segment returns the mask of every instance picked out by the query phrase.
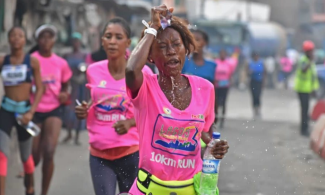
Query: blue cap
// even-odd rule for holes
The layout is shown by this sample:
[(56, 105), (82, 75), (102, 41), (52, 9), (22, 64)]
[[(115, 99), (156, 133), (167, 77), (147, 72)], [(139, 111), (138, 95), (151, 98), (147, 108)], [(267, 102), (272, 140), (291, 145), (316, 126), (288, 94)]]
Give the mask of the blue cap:
[(82, 40), (82, 36), (81, 33), (77, 32), (75, 32), (72, 34), (72, 38), (75, 39)]
[(219, 132), (213, 132), (213, 139), (220, 139), (221, 135)]

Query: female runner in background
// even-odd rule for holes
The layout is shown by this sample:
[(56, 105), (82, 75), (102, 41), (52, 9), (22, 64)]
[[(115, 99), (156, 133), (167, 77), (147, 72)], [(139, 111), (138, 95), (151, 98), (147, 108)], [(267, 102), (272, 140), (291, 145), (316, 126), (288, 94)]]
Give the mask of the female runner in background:
[[(38, 59), (40, 63), (42, 80), (46, 88), (44, 93), (34, 115), (33, 122), (37, 124), (41, 129), (40, 135), (34, 138), (33, 147), (33, 156), (36, 166), (43, 158), (42, 175), (42, 186), (41, 195), (47, 195), (54, 170), (54, 155), (58, 140), (62, 125), (62, 104), (64, 104), (68, 101), (69, 97), (68, 89), (69, 85), (69, 81), (72, 75), (72, 71), (70, 69), (67, 61), (52, 52), (56, 37), (56, 29), (53, 25), (41, 25), (36, 31), (35, 36), (37, 40), (37, 45), (31, 50), (32, 56)], [(33, 96), (30, 100), (34, 101)]]
[(219, 58), (215, 60), (217, 65), (218, 63), (218, 65), (215, 72), (215, 77), (216, 97), (218, 104), (218, 108), (222, 108), (221, 113), (219, 111), (220, 115), (218, 116), (220, 123), (220, 128), (224, 128), (224, 123), (226, 111), (226, 103), (229, 90), (231, 83), (231, 79), (235, 69), (234, 63), (227, 59), (227, 54), (225, 50), (221, 50), (219, 54)]
[[(34, 163), (31, 155), (32, 149), (32, 138), (25, 128), (18, 124), (15, 115), (16, 113), (22, 115), (21, 123), (24, 125), (28, 124), (32, 119), (43, 92), (39, 63), (37, 59), (24, 52), (24, 47), (26, 43), (26, 35), (24, 31), (21, 27), (13, 27), (8, 34), (9, 42), (11, 50), (11, 54), (4, 57), (0, 57), (0, 70), (5, 92), (5, 96), (3, 97), (0, 112), (0, 191), (0, 195), (5, 195), (5, 180), (7, 173), (7, 166), (10, 147), (10, 138), (12, 127), (15, 126), (17, 131), (22, 163), (23, 161), (25, 175), (24, 180), (26, 191), (26, 195), (34, 195), (34, 180), (33, 176), (34, 168)], [(30, 104), (30, 98), (33, 79), (36, 85), (36, 90), (34, 102)]]
[[(115, 194), (116, 188), (116, 182), (118, 182), (120, 192), (128, 192), (137, 174), (139, 158), (139, 137), (133, 115), (133, 106), (129, 98), (126, 93), (125, 76), (125, 70), (128, 58), (127, 49), (130, 45), (130, 37), (131, 31), (129, 26), (125, 20), (121, 18), (114, 18), (107, 23), (102, 38), (102, 45), (107, 55), (107, 60), (100, 61), (90, 65), (87, 70), (88, 89), (90, 89), (91, 99), (90, 103), (83, 102), (82, 105), (76, 107), (76, 114), (79, 119), (87, 118), (87, 128), (89, 132), (90, 156), (90, 166), (93, 184), (96, 195)], [(148, 67), (144, 67), (142, 71), (152, 72)]]
[(250, 79), (250, 88), (252, 96), (252, 100), (254, 117), (256, 119), (260, 119), (261, 117), (261, 97), (266, 77), (266, 69), (262, 59), (260, 59), (259, 55), (256, 53), (252, 53), (252, 58), (249, 62), (247, 67), (246, 68), (247, 73)]
[(204, 48), (208, 45), (209, 41), (209, 37), (208, 36), (204, 31), (198, 30), (191, 30), (195, 39), (196, 43), (196, 49), (191, 57), (185, 60), (184, 65), (182, 72), (185, 74), (198, 76), (202, 78), (206, 79), (212, 83), (216, 82), (215, 81), (215, 72), (217, 65), (216, 63), (211, 60), (206, 59), (204, 55)]
[[(184, 65), (182, 71), (185, 74), (198, 76), (207, 80), (214, 84), (215, 81), (215, 73), (217, 66), (217, 64), (211, 60), (206, 59), (204, 51), (204, 48), (208, 45), (209, 41), (209, 36), (204, 31), (200, 30), (191, 30), (192, 33), (195, 39), (195, 46), (196, 44), (195, 50), (192, 55), (185, 59)], [(202, 154), (203, 156), (206, 146), (206, 145), (201, 139)], [(217, 98), (215, 98), (215, 114), (218, 115), (218, 109), (217, 107), (218, 103)], [(217, 123), (217, 117), (214, 122)]]

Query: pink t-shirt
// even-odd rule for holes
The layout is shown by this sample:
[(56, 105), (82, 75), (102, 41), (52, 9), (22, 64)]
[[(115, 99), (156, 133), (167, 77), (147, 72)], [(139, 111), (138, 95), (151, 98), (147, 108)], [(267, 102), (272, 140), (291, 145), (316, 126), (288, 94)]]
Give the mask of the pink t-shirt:
[[(87, 127), (89, 134), (89, 142), (92, 147), (101, 150), (125, 146), (133, 146), (139, 144), (139, 135), (137, 129), (134, 127), (129, 130), (127, 134), (121, 135), (117, 134), (112, 125), (118, 121), (134, 118), (133, 109), (134, 107), (126, 93), (125, 78), (116, 81), (111, 75), (108, 69), (108, 60), (103, 60), (90, 65), (87, 70), (87, 78), (88, 82), (87, 86), (90, 90), (91, 98), (93, 103), (88, 112), (87, 123)], [(145, 66), (143, 71), (147, 71), (152, 73), (150, 69)]]
[[(169, 181), (174, 180), (186, 180), (191, 178), (202, 169), (202, 161), (200, 156), (201, 150), (200, 140), (202, 131), (208, 132), (215, 118), (214, 109), (215, 95), (213, 85), (208, 81), (202, 78), (195, 76), (183, 75), (188, 78), (192, 89), (192, 99), (190, 105), (186, 109), (182, 111), (173, 107), (160, 88), (156, 74), (147, 74), (145, 73), (143, 77), (143, 83), (136, 98), (132, 99), (135, 109), (135, 117), (140, 136), (140, 152), (139, 167), (144, 169), (161, 179)], [(141, 194), (138, 190), (135, 182), (130, 191), (134, 195)]]
[[(60, 106), (59, 97), (58, 99), (61, 89), (62, 83), (68, 82), (72, 75), (72, 72), (67, 62), (67, 61), (53, 53), (52, 53), (51, 57), (44, 57), (39, 54), (39, 52), (35, 52), (31, 55), (39, 60), (42, 80), (44, 85), (46, 86), (46, 90), (41, 99), (35, 112), (39, 112), (43, 113), (52, 111)], [(35, 101), (34, 100), (34, 95), (31, 96), (31, 102)]]
[(291, 72), (293, 67), (293, 63), (292, 62), (289, 58), (285, 57), (282, 57), (280, 60), (280, 64), (282, 68), (282, 71), (287, 72)]
[(226, 59), (231, 65), (233, 69), (233, 73), (236, 69), (238, 64), (238, 59), (234, 57), (231, 57)]
[(235, 69), (235, 66), (233, 62), (227, 59), (222, 61), (223, 60), (217, 59), (215, 61), (217, 65), (216, 71), (215, 74), (216, 81), (215, 84), (216, 87), (229, 87), (230, 83), (230, 80), (233, 73)]

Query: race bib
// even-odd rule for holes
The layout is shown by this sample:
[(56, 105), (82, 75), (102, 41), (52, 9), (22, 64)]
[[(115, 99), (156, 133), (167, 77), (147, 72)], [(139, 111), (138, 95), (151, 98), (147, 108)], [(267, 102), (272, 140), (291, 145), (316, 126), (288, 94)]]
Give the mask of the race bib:
[(25, 81), (27, 74), (27, 70), (28, 68), (26, 64), (22, 64), (24, 65), (6, 66), (4, 66), (2, 70), (2, 78), (5, 86), (12, 85), (16, 85), (20, 83)]

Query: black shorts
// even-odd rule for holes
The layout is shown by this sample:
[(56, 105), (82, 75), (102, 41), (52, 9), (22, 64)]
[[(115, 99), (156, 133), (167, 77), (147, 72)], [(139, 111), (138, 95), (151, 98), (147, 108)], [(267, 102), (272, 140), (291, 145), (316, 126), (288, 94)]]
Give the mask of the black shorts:
[[(18, 136), (18, 140), (21, 142), (23, 142), (29, 139), (31, 136), (26, 130), (26, 129), (17, 123), (17, 120), (15, 116), (15, 113), (10, 112), (6, 110), (1, 107), (0, 110), (0, 144), (2, 139), (3, 142), (3, 140), (1, 136), (3, 136), (2, 132), (6, 134), (8, 137), (8, 139), (11, 135), (11, 132), (13, 127), (16, 127), (17, 132)], [(1, 148), (1, 143), (0, 145), (0, 150)], [(6, 144), (8, 143), (3, 143)]]
[(47, 118), (52, 117), (57, 117), (62, 120), (63, 112), (63, 107), (61, 106), (49, 112), (41, 113), (43, 112), (35, 112), (33, 119), (33, 121), (35, 124), (39, 124), (44, 122)]

